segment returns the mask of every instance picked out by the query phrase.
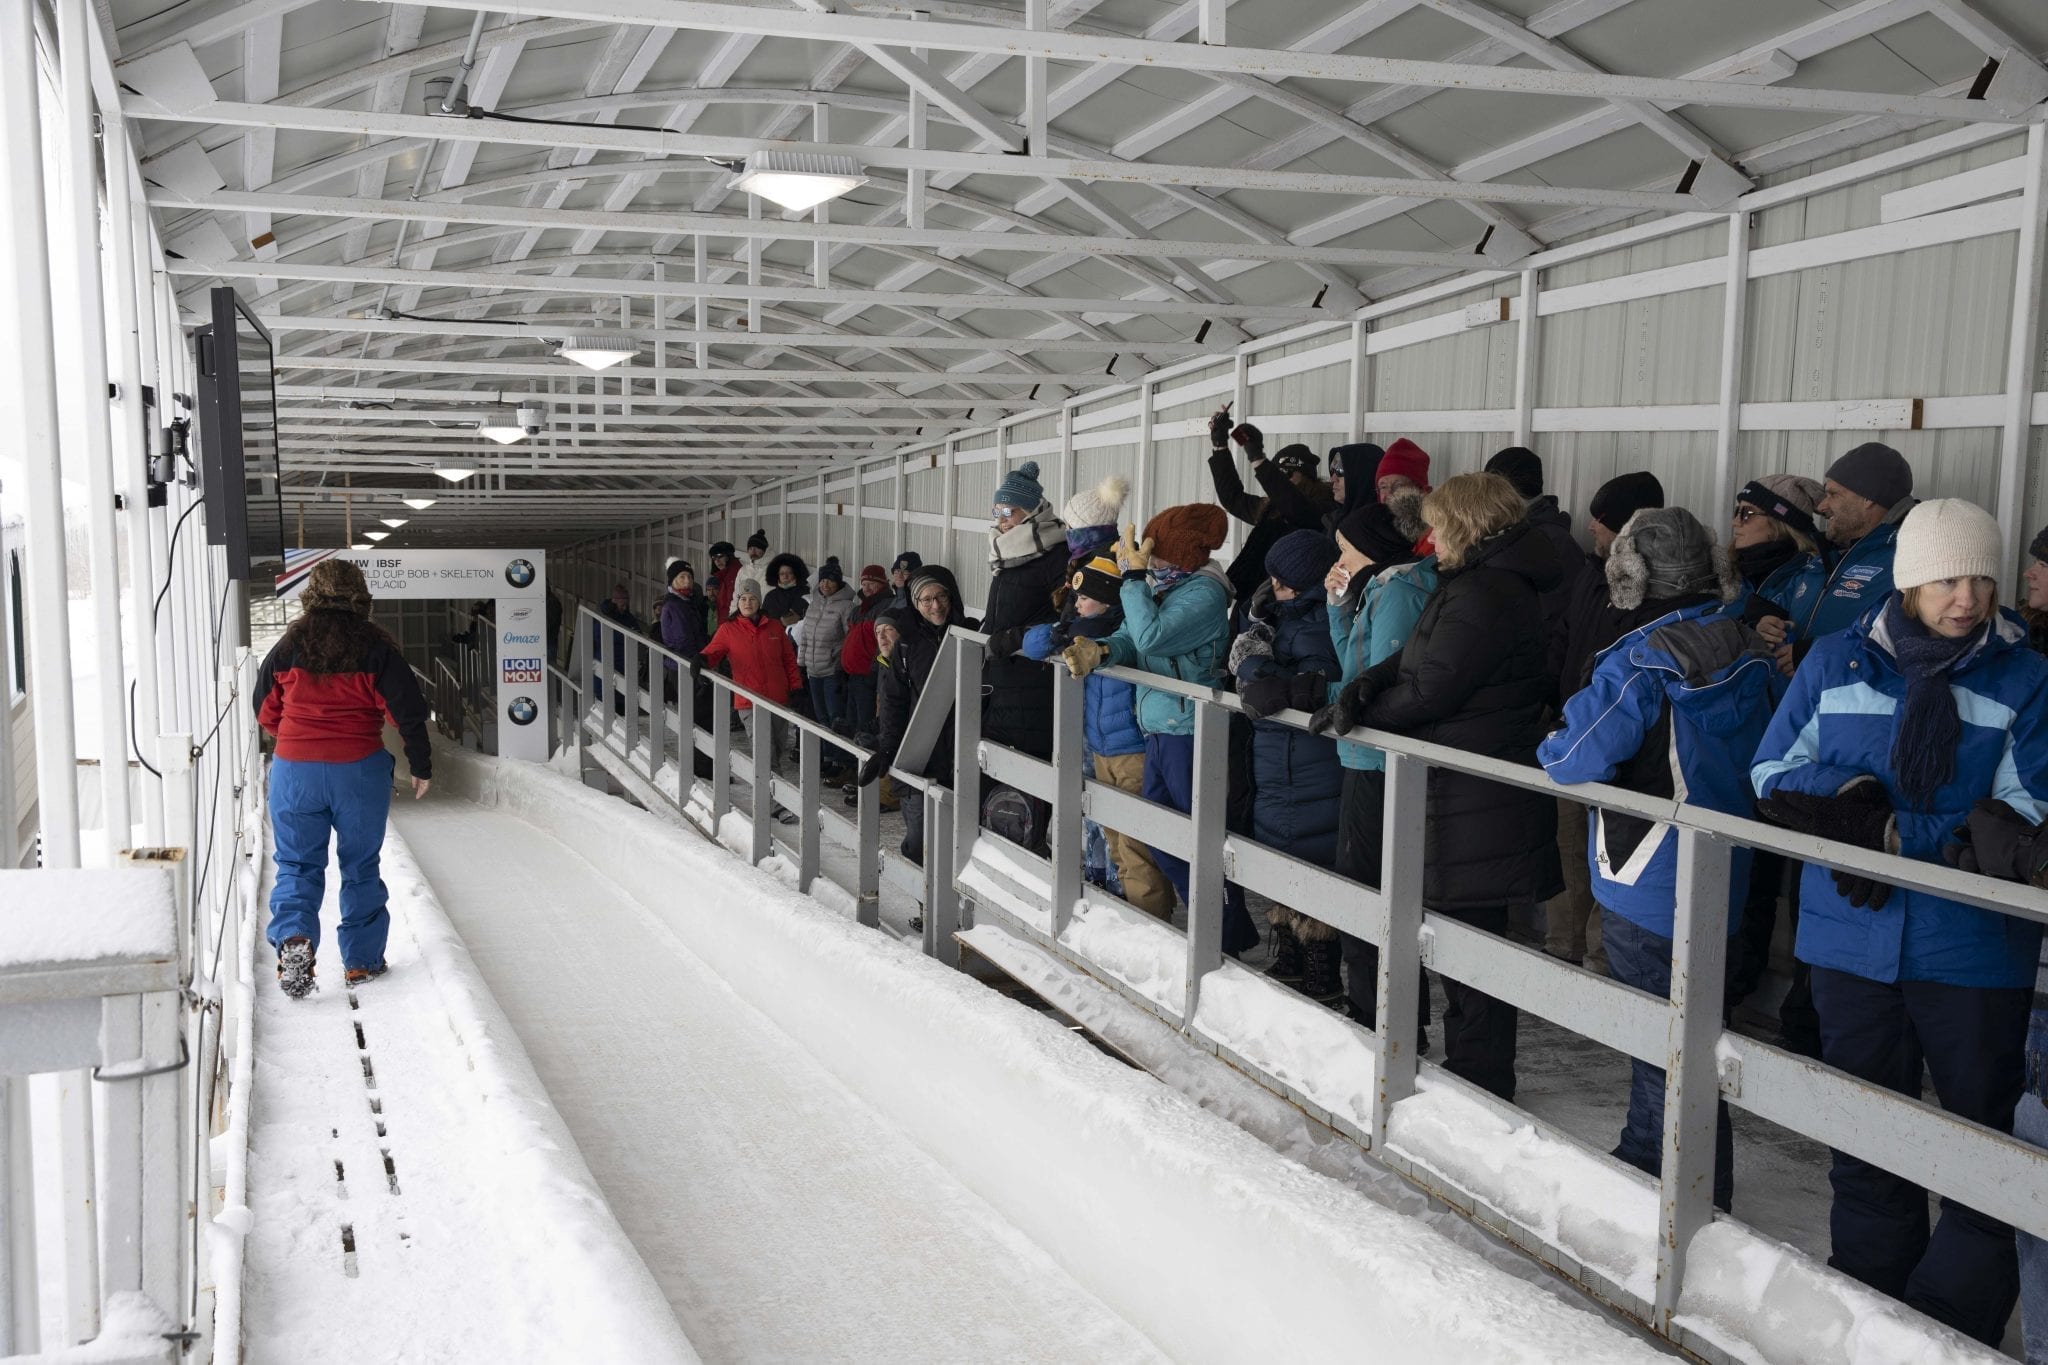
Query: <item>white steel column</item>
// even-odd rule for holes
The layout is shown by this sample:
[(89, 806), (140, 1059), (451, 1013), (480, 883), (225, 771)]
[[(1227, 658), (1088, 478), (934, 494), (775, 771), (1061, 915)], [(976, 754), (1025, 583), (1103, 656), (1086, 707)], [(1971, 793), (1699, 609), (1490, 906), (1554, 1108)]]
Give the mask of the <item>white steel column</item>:
[[(101, 810), (108, 856), (131, 845), (125, 678), (109, 388), (98, 166), (90, 65), (90, 26), (98, 22), (85, 0), (60, 0), (57, 7), (71, 253), (74, 269), (67, 293), (79, 319), (80, 352), (69, 375), (77, 386), (78, 433), (83, 439), (89, 503), (87, 523), (96, 641), (97, 701), (99, 713)], [(110, 176), (126, 170), (110, 164)]]
[(2022, 214), (2016, 255), (2014, 299), (2006, 370), (2006, 409), (2003, 427), (1995, 513), (2003, 533), (2009, 563), (2019, 563), (2029, 527), (2024, 524), (2026, 489), (2025, 474), (2036, 376), (2039, 372), (2044, 283), (2048, 283), (2048, 264), (2044, 264), (2044, 248), (2048, 248), (2048, 127), (2036, 122), (2028, 130)]
[[(908, 123), (907, 146), (913, 154), (929, 149), (928, 128), (928, 102), (924, 90), (915, 83), (908, 87)], [(927, 197), (926, 170), (914, 165), (906, 171), (905, 225), (914, 230), (923, 230)], [(909, 56), (922, 62), (928, 55), (924, 49), (912, 49)], [(913, 18), (921, 19), (925, 17), (922, 13), (914, 13)], [(1034, 156), (1044, 154), (1034, 148)]]
[(1723, 312), (1719, 401), (1720, 413), (1715, 452), (1712, 507), (1717, 515), (1724, 515), (1734, 502), (1740, 438), (1740, 416), (1746, 333), (1746, 311), (1750, 256), (1749, 214), (1739, 211), (1728, 216), (1727, 269)]
[[(1025, 128), (1028, 150), (1032, 155), (1045, 156), (1049, 149), (1049, 135), (1047, 63), (1043, 56), (1025, 58)], [(1025, 0), (1025, 25), (1027, 29), (1042, 31), (1049, 29), (1049, 0)]]
[(1539, 272), (1533, 269), (1521, 271), (1515, 383), (1515, 421), (1514, 444), (1529, 448), (1533, 438), (1533, 416), (1539, 356), (1539, 319), (1537, 315)]
[(1368, 324), (1362, 320), (1353, 322), (1351, 329), (1350, 443), (1358, 443), (1364, 440), (1365, 423), (1369, 407), (1369, 391), (1370, 361), (1367, 344)]
[(79, 867), (78, 801), (64, 538), (49, 251), (33, 5), (0, 3), (0, 163), (7, 189), (5, 257), (11, 264), (5, 310), (20, 331), (16, 372), (5, 382), (26, 464), (29, 580), (25, 603), (32, 697), (35, 718), (38, 803), (45, 867)]

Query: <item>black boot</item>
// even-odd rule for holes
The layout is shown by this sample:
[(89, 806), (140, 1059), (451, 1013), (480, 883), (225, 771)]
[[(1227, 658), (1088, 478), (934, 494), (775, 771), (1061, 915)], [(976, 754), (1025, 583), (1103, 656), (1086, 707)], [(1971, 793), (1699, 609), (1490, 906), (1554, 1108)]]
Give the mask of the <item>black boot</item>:
[(1265, 973), (1273, 980), (1292, 985), (1297, 984), (1302, 980), (1304, 969), (1303, 945), (1289, 924), (1277, 922), (1271, 925), (1274, 958)]
[(1302, 947), (1304, 966), (1299, 991), (1320, 1003), (1335, 1004), (1343, 998), (1343, 992), (1340, 967), (1340, 944), (1330, 937), (1306, 940)]

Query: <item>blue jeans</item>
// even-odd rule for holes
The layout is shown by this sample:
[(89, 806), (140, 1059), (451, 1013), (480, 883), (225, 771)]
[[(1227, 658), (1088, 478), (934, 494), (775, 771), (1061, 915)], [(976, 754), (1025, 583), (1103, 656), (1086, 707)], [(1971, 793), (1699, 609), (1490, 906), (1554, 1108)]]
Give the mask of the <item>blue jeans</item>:
[[(2026, 1365), (2048, 1365), (2048, 1243), (2021, 1231), (2017, 1236), (2023, 1347)], [(2036, 1094), (2024, 1094), (2015, 1108), (2013, 1136), (2042, 1147), (2048, 1147), (2048, 1105)]]
[(380, 876), (380, 855), (390, 808), (394, 758), (381, 750), (357, 761), (345, 763), (272, 759), (269, 796), (276, 871), (266, 937), (274, 948), (295, 937), (308, 938), (317, 954), (330, 834), (341, 875), (339, 943), (346, 968), (383, 967), (389, 926), (387, 889)]
[[(1671, 986), (1673, 941), (1631, 922), (1608, 907), (1601, 906), (1601, 937), (1612, 979), (1668, 1000)], [(1613, 1155), (1654, 1177), (1660, 1176), (1665, 1112), (1666, 1074), (1665, 1069), (1632, 1058), (1629, 1106), (1624, 1128)], [(1732, 1129), (1727, 1104), (1717, 1100), (1713, 1203), (1726, 1212), (1732, 1205), (1733, 1163)]]

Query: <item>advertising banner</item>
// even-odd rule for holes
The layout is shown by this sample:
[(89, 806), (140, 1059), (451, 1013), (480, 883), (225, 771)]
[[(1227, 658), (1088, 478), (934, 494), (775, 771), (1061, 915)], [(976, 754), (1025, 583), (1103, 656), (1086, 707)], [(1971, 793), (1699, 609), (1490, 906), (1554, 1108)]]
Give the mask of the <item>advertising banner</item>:
[(547, 591), (544, 553), (536, 549), (287, 550), (285, 572), (275, 580), (279, 598), (296, 598), (314, 564), (331, 557), (353, 562), (362, 568), (373, 598), (395, 600), (494, 600), (497, 632), (497, 751), (500, 756), (544, 763), (549, 753), (546, 626)]

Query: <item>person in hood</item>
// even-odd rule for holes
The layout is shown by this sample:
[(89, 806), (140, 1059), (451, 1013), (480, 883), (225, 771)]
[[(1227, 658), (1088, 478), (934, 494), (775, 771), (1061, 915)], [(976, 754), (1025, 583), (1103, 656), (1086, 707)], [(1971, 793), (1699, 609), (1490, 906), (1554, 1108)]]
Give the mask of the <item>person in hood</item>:
[(916, 551), (906, 550), (897, 556), (890, 569), (889, 580), (892, 596), (891, 606), (905, 608), (910, 607), (909, 585), (912, 579), (923, 566), (922, 558)]
[[(1401, 650), (1347, 684), (1335, 702), (1342, 720), (1517, 763), (1533, 763), (1549, 698), (1539, 594), (1555, 584), (1559, 572), (1553, 548), (1524, 520), (1525, 502), (1512, 485), (1496, 474), (1457, 475), (1427, 496), (1422, 507), (1438, 546), (1439, 584)], [(1440, 768), (1429, 772), (1423, 900), (1435, 911), (1504, 936), (1514, 909), (1542, 902), (1562, 890), (1554, 800), (1548, 795)], [(1444, 1026), (1448, 1069), (1508, 1101), (1514, 1098), (1517, 1015), (1514, 1007), (1447, 978)]]
[[(1764, 819), (1837, 843), (1933, 863), (1981, 800), (1994, 799), (2032, 823), (2048, 812), (2048, 662), (2030, 650), (2022, 622), (1997, 606), (1997, 583), (2007, 562), (2000, 532), (1990, 513), (1960, 499), (1942, 499), (1917, 504), (1898, 527), (1888, 589), (1851, 628), (1815, 641), (1757, 750), (1751, 776)], [(1943, 1109), (2001, 1132), (2009, 1132), (2024, 1082), (2024, 1053), (2042, 926), (1924, 892), (1897, 889), (1860, 870), (1808, 863), (1803, 874), (1795, 954), (1810, 965), (1824, 1062), (1861, 1080), (1918, 1098), (1925, 1066)], [(2018, 1293), (2013, 1232), (1989, 1211), (1946, 1200), (1931, 1236), (1924, 1190), (1839, 1150), (1832, 1164), (1831, 1265), (1995, 1349)]]
[[(1336, 505), (1328, 487), (1317, 478), (1318, 458), (1308, 446), (1291, 443), (1269, 459), (1261, 430), (1248, 422), (1232, 426), (1228, 404), (1211, 416), (1209, 427), (1211, 449), (1208, 462), (1216, 501), (1226, 512), (1252, 528), (1227, 571), (1237, 603), (1247, 603), (1265, 579), (1264, 559), (1273, 544), (1293, 529), (1319, 529), (1323, 518)], [(1243, 450), (1262, 494), (1247, 493), (1229, 444), (1233, 441)]]
[[(1142, 794), (1146, 738), (1136, 715), (1136, 688), (1128, 682), (1091, 671), (1084, 682), (1084, 734), (1093, 777), (1132, 795)], [(1033, 659), (1053, 660), (1077, 639), (1105, 640), (1123, 626), (1122, 573), (1112, 554), (1096, 554), (1076, 565), (1059, 622), (1034, 626), (1027, 632), (1020, 652)], [(1145, 844), (1113, 829), (1104, 829), (1107, 847), (1123, 898), (1141, 910), (1163, 920), (1171, 920), (1175, 894)]]
[[(1085, 677), (1104, 664), (1133, 667), (1147, 672), (1213, 688), (1222, 681), (1230, 637), (1232, 590), (1228, 576), (1212, 557), (1228, 533), (1227, 514), (1213, 503), (1172, 506), (1151, 519), (1141, 540), (1134, 525), (1127, 527), (1115, 553), (1122, 579), (1119, 595), (1124, 623), (1105, 640), (1073, 639), (1060, 656), (1075, 677)], [(1179, 694), (1139, 685), (1135, 697), (1139, 726), (1146, 736), (1142, 795), (1185, 813), (1192, 808), (1194, 703)], [(1226, 882), (1223, 950), (1235, 957), (1259, 941), (1239, 887)], [(1188, 893), (1188, 862), (1155, 849), (1152, 856), (1184, 902)]]
[[(1295, 525), (1314, 520), (1326, 536), (1334, 538), (1340, 524), (1349, 513), (1379, 500), (1371, 475), (1384, 455), (1383, 449), (1375, 443), (1361, 442), (1332, 447), (1326, 455), (1327, 485), (1332, 505), (1318, 515), (1319, 500), (1311, 495), (1319, 488), (1289, 480), (1284, 483), (1276, 480), (1261, 481), (1270, 501), (1284, 520)], [(1414, 501), (1416, 510), (1414, 518), (1420, 536), (1425, 530), (1420, 524), (1418, 491)]]
[[(702, 594), (697, 588), (693, 567), (686, 561), (672, 558), (665, 568), (666, 592), (657, 610), (657, 621), (663, 646), (686, 660), (695, 659), (707, 642)], [(671, 702), (678, 697), (679, 672), (675, 661), (664, 657), (665, 695)]]
[(1572, 534), (1570, 516), (1560, 508), (1557, 497), (1544, 491), (1545, 469), (1541, 457), (1524, 446), (1511, 446), (1498, 451), (1488, 461), (1484, 470), (1504, 476), (1527, 501), (1526, 521), (1549, 541), (1557, 553), (1563, 577), (1558, 587), (1542, 596), (1546, 629), (1554, 629), (1563, 618), (1570, 586), (1586, 563), (1586, 554)]
[[(1319, 531), (1297, 530), (1281, 538), (1266, 555), (1271, 589), (1232, 645), (1227, 664), (1237, 684), (1242, 709), (1251, 719), (1252, 835), (1260, 843), (1321, 867), (1334, 867), (1342, 775), (1334, 741), (1268, 718), (1284, 708), (1312, 714), (1327, 702), (1330, 684), (1341, 672), (1330, 630), (1324, 581), (1336, 559), (1336, 546)], [(1267, 912), (1274, 942), (1274, 978), (1296, 983), (1303, 994), (1326, 1004), (1342, 998), (1341, 950), (1336, 930), (1299, 910), (1276, 904)]]
[[(1632, 631), (1598, 656), (1590, 683), (1566, 702), (1563, 725), (1540, 745), (1538, 759), (1559, 784), (1598, 782), (1745, 817), (1754, 809), (1746, 769), (1768, 721), (1775, 663), (1763, 638), (1728, 608), (1742, 593), (1733, 561), (1689, 511), (1676, 508), (1639, 511), (1623, 526), (1604, 565), (1616, 605), (1661, 607), (1661, 615)], [(1585, 850), (1611, 978), (1665, 999), (1670, 994), (1677, 883), (1677, 829), (1621, 812), (1596, 810)], [(1665, 1086), (1664, 1068), (1634, 1060), (1626, 1122), (1613, 1155), (1657, 1178), (1662, 1166)], [(1732, 1206), (1733, 1144), (1726, 1102), (1718, 1105), (1713, 1200), (1724, 1212)], [(1740, 927), (1751, 860), (1750, 849), (1733, 849), (1725, 927), (1731, 939)]]
[(341, 874), (339, 940), (347, 985), (358, 986), (385, 972), (389, 893), (379, 873), (396, 765), (382, 738), (386, 717), (397, 727), (407, 758), (415, 800), (427, 795), (433, 771), (428, 704), (396, 640), (369, 619), (372, 599), (360, 566), (331, 557), (314, 565), (300, 594), (302, 612), (264, 658), (252, 696), (256, 720), (277, 741), (268, 779), (275, 873), (265, 938), (277, 954), (277, 979), (284, 994), (297, 1000), (312, 992), (329, 851)]
[(710, 573), (705, 584), (712, 612), (710, 625), (713, 629), (732, 614), (732, 593), (740, 573), (740, 564), (732, 542), (720, 540), (709, 547)]
[[(1616, 535), (1640, 510), (1664, 507), (1663, 485), (1648, 471), (1635, 471), (1610, 480), (1594, 493), (1588, 514), (1593, 555), (1582, 562), (1567, 589), (1562, 617), (1547, 624), (1547, 670), (1554, 681), (1552, 707), (1559, 708), (1587, 682), (1593, 659), (1616, 640), (1660, 614), (1640, 605), (1631, 611), (1614, 605), (1604, 565)], [(1557, 799), (1557, 823), (1565, 890), (1545, 907), (1545, 951), (1603, 976), (1608, 971), (1598, 904), (1593, 896), (1582, 852), (1588, 839), (1589, 807), (1561, 796)]]
[(1036, 462), (1025, 462), (1011, 470), (997, 489), (992, 504), (990, 555), (991, 576), (982, 628), (989, 635), (984, 671), (983, 735), (986, 740), (1048, 760), (1052, 751), (1052, 675), (1035, 660), (1015, 657), (1027, 629), (1059, 619), (1055, 593), (1066, 583), (1068, 559), (1067, 528), (1044, 496)]
[[(948, 631), (955, 625), (972, 630), (979, 624), (963, 612), (958, 587), (951, 572), (942, 566), (922, 566), (909, 585), (912, 609), (891, 607), (880, 619), (896, 631), (898, 639), (880, 676), (878, 740), (874, 753), (862, 764), (855, 781), (862, 786), (870, 785), (897, 764), (903, 739)], [(904, 857), (921, 867), (924, 854), (923, 799), (914, 789), (906, 793), (901, 804), (906, 830), (900, 849)], [(952, 786), (953, 722), (950, 715), (923, 766), (907, 771)]]
[[(844, 678), (840, 670), (841, 653), (858, 610), (858, 596), (847, 588), (837, 557), (828, 557), (818, 572), (815, 590), (808, 604), (798, 648), (799, 662), (804, 670), (812, 718), (838, 728), (845, 708)], [(827, 744), (821, 754), (825, 780), (836, 784), (851, 776), (852, 758), (843, 750)]]
[(1805, 617), (1794, 619), (1792, 638), (1781, 650), (1781, 659), (1797, 665), (1819, 639), (1856, 625), (1872, 605), (1887, 600), (1894, 586), (1893, 562), (1900, 526), (1918, 502), (1913, 496), (1914, 475), (1902, 454), (1881, 443), (1871, 442), (1855, 447), (1840, 457), (1828, 468), (1816, 514), (1828, 520), (1827, 536), (1838, 553)]
[[(1335, 542), (1339, 555), (1325, 579), (1329, 627), (1341, 674), (1332, 679), (1331, 699), (1312, 717), (1311, 728), (1317, 733), (1351, 729), (1353, 723), (1336, 703), (1345, 686), (1402, 649), (1438, 584), (1435, 557), (1416, 558), (1412, 546), (1417, 537), (1397, 523), (1390, 505), (1370, 501), (1351, 512), (1338, 527)], [(1338, 740), (1337, 751), (1343, 772), (1338, 812), (1335, 871), (1375, 889), (1381, 885), (1385, 779), (1383, 752), (1356, 740)], [(1370, 1027), (1376, 1022), (1378, 951), (1369, 941), (1340, 933), (1350, 1017)]]
[(795, 553), (781, 553), (769, 561), (765, 574), (769, 586), (762, 597), (762, 613), (781, 622), (787, 627), (801, 621), (808, 607), (811, 590), (808, 565)]

